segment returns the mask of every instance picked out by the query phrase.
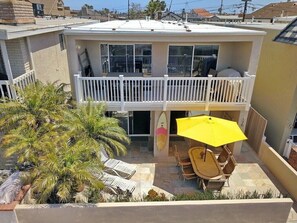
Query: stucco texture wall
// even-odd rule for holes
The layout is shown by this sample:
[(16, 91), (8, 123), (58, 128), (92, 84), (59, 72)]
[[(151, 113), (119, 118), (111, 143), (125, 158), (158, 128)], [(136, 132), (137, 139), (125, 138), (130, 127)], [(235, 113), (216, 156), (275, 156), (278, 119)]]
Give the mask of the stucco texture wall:
[(297, 92), (296, 88), (297, 84), (297, 62), (296, 58), (297, 54), (297, 46), (295, 45), (273, 42), (274, 37), (281, 31), (277, 30), (265, 30), (267, 34), (264, 39), (256, 78), (252, 100), (252, 106), (268, 120), (267, 128), (265, 134), (267, 138), (267, 142), (280, 153), (283, 151), (286, 140), (291, 131), (292, 125), (297, 109)]
[(66, 49), (62, 51), (60, 47), (59, 36), (60, 32), (52, 32), (44, 34), (41, 35), (31, 36), (29, 40), (30, 42), (35, 69), (36, 73), (36, 77), (43, 82), (51, 82), (58, 81), (62, 83), (70, 83), (69, 75)]

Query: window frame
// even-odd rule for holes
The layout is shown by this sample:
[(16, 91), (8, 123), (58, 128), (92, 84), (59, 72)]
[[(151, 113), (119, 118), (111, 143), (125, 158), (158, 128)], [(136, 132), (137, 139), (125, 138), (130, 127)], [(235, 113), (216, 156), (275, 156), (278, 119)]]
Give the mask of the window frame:
[(219, 43), (207, 43), (191, 44), (183, 43), (179, 43), (177, 44), (168, 44), (167, 51), (167, 58), (166, 73), (169, 77), (170, 75), (170, 73), (168, 71), (169, 61), (169, 57), (170, 47), (173, 46), (184, 46), (186, 47), (191, 46), (192, 48), (192, 55), (191, 70), (190, 77), (193, 77), (193, 69), (194, 63), (195, 51), (195, 47), (198, 46), (217, 46), (218, 48), (217, 59), (216, 64), (216, 68), (217, 68), (219, 63), (219, 59), (221, 44)]
[[(135, 51), (135, 46), (138, 45), (149, 45), (151, 46), (151, 63), (152, 62), (152, 55), (153, 47), (152, 43), (109, 43), (103, 42), (99, 44), (100, 54), (100, 65), (102, 72), (102, 74), (107, 74), (111, 72), (110, 56), (110, 52), (109, 47), (111, 45), (118, 45), (123, 46), (121, 45), (127, 46), (129, 45), (133, 47), (133, 72), (134, 74), (136, 70), (135, 65), (135, 56), (136, 58)], [(108, 71), (107, 73), (103, 72), (102, 65), (102, 58), (103, 56), (101, 50), (101, 45), (107, 45), (107, 49), (108, 67)], [(151, 72), (147, 74), (151, 75)], [(150, 65), (151, 67), (152, 63)], [(105, 54), (104, 56), (106, 56)], [(139, 56), (138, 54), (137, 56)], [(129, 73), (128, 71), (127, 73)]]

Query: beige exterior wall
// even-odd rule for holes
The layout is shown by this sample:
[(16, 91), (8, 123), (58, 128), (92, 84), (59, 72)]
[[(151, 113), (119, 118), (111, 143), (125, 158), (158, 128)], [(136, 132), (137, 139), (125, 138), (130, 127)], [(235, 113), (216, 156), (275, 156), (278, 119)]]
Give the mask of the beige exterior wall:
[(297, 111), (297, 64), (296, 60), (297, 50), (297, 46), (295, 45), (280, 43), (272, 41), (275, 36), (281, 31), (278, 30), (265, 30), (267, 34), (264, 39), (256, 78), (252, 100), (252, 106), (268, 120), (266, 132), (267, 142), (280, 153), (282, 153), (287, 139), (290, 134), (294, 118)]
[[(252, 51), (252, 42), (248, 42), (230, 43), (226, 42), (222, 43), (214, 42), (215, 43), (195, 42), (190, 43), (178, 43), (178, 45), (219, 45), (219, 52), (218, 59), (217, 70), (221, 70), (230, 67), (238, 70), (242, 74), (246, 71), (250, 71), (250, 59)], [(167, 42), (140, 42), (143, 43), (152, 43), (152, 76), (162, 76), (167, 73), (168, 56), (169, 46), (172, 45), (177, 45)], [(103, 41), (105, 42), (90, 40), (87, 41), (81, 40), (75, 42), (79, 46), (77, 50), (78, 52), (82, 52), (86, 48), (88, 51), (90, 57), (91, 63), (95, 76), (100, 76), (101, 71), (100, 60), (100, 43), (110, 43), (117, 44), (125, 42), (121, 42)]]
[(44, 82), (53, 82), (58, 80), (63, 83), (70, 83), (68, 66), (66, 49), (62, 51), (60, 47), (59, 36), (60, 32), (52, 32), (48, 33), (29, 37), (30, 44), (34, 63), (34, 67), (36, 72), (36, 78)]
[(189, 201), (167, 202), (136, 202), (116, 203), (82, 204), (50, 205), (19, 205), (15, 210), (19, 222), (26, 223), (46, 223), (61, 222), (65, 223), (80, 222), (86, 222), (90, 223), (94, 222), (125, 223), (137, 222), (146, 223), (156, 222), (187, 223), (198, 222), (219, 223), (229, 223), (231, 220), (237, 223), (256, 222), (272, 222), (270, 223), (286, 222), (292, 205), (292, 200), (287, 198), (285, 199), (265, 199), (243, 200)]
[(296, 201), (297, 201), (297, 191), (296, 187), (297, 183), (297, 171), (292, 168), (276, 151), (265, 142), (262, 142), (259, 153), (260, 160), (261, 159), (271, 172), (283, 186), (290, 194), (292, 198)]
[(15, 78), (31, 70), (30, 58), (28, 48), (26, 43), (25, 38), (18, 38), (20, 39), (15, 39), (6, 41), (6, 46), (12, 73), (14, 78)]

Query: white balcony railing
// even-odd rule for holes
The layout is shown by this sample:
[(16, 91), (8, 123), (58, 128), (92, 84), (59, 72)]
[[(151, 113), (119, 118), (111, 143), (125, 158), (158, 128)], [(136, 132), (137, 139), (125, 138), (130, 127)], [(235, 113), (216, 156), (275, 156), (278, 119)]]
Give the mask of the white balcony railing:
[(28, 85), (35, 82), (36, 81), (35, 77), (35, 73), (34, 70), (32, 70), (14, 79), (13, 80), (13, 84), (9, 83), (11, 82), (7, 80), (0, 80), (0, 99), (6, 99), (4, 98), (15, 99), (17, 96), (17, 92), (18, 90), (22, 90)]
[(245, 77), (213, 77), (211, 76), (203, 78), (185, 77), (168, 77), (168, 74), (163, 77), (126, 77), (122, 75), (118, 77), (81, 77), (79, 74), (75, 76), (75, 82), (76, 98), (79, 103), (85, 103), (89, 98), (96, 102), (105, 102), (109, 109), (132, 110), (144, 110), (159, 109), (166, 110), (198, 108), (196, 106), (205, 107), (202, 109), (209, 110), (210, 106), (221, 106), (223, 105), (231, 107), (242, 106), (249, 107), (254, 83), (254, 77), (245, 73)]

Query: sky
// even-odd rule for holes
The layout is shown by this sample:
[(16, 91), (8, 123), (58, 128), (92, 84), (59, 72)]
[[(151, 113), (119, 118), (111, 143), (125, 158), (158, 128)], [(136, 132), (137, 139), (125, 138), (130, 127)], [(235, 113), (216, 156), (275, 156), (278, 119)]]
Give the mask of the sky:
[[(64, 0), (65, 6), (69, 6), (73, 9), (79, 9), (85, 4), (92, 5), (96, 10), (100, 10), (103, 8), (107, 8), (111, 10), (116, 10), (120, 12), (124, 12), (127, 11), (128, 5), (128, 0), (103, 0), (105, 1), (99, 0)], [(221, 4), (221, 0), (165, 0), (168, 9), (171, 1), (172, 1), (171, 7), (171, 11), (176, 12), (180, 12), (184, 7), (188, 11), (194, 8), (204, 8), (213, 13), (216, 13)], [(223, 0), (223, 11), (228, 12), (228, 13), (233, 12), (240, 13), (243, 8), (243, 0)], [(287, 0), (253, 0), (249, 2), (250, 6), (248, 9), (248, 12), (252, 12), (252, 9), (256, 10), (270, 3), (275, 2), (284, 2)], [(143, 9), (148, 4), (149, 0), (130, 0), (130, 4), (133, 3), (140, 4)]]

